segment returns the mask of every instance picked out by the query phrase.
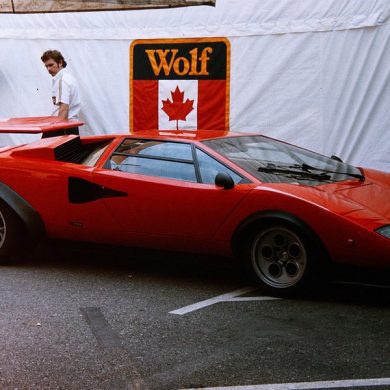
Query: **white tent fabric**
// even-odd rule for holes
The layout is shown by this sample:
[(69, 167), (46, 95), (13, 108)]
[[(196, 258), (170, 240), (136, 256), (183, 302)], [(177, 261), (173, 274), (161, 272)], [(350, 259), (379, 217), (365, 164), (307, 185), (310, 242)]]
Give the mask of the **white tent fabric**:
[[(129, 132), (129, 47), (135, 39), (165, 38), (226, 37), (231, 45), (230, 98), (230, 126), (232, 130), (258, 132), (306, 147), (327, 155), (336, 154), (347, 162), (390, 172), (390, 2), (386, 0), (245, 0), (218, 0), (215, 7), (200, 7), (151, 10), (30, 15), (0, 15), (0, 118), (50, 115), (50, 77), (39, 59), (43, 51), (54, 48), (61, 51), (68, 62), (68, 67), (80, 84), (85, 125), (81, 129), (82, 134), (120, 133)], [(37, 136), (15, 135), (0, 135), (0, 144), (19, 143)]]

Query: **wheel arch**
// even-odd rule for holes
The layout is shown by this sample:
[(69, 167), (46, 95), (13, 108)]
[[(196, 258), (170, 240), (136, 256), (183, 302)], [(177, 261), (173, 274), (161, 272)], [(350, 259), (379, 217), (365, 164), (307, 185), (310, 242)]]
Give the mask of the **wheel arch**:
[(314, 245), (318, 246), (325, 255), (328, 260), (329, 256), (327, 249), (318, 234), (304, 221), (298, 217), (290, 213), (280, 210), (267, 210), (252, 215), (248, 217), (243, 221), (242, 221), (233, 234), (231, 244), (233, 253), (237, 255), (241, 254), (246, 241), (257, 229), (279, 222), (298, 228)]
[(0, 201), (4, 202), (14, 212), (24, 225), (27, 229), (28, 233), (33, 240), (38, 240), (43, 236), (45, 232), (45, 228), (44, 223), (39, 213), (21, 196), (11, 188), (5, 184), (0, 182)]

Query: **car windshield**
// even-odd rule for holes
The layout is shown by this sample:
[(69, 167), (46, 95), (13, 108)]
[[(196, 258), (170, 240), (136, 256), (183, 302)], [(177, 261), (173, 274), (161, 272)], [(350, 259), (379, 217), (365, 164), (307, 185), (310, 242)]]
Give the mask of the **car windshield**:
[(364, 180), (364, 177), (358, 168), (334, 159), (279, 141), (263, 136), (255, 135), (253, 136), (240, 136), (223, 138), (203, 141), (202, 142), (244, 169), (249, 173), (264, 182), (276, 182), (299, 183), (311, 185), (317, 185), (326, 182), (341, 181), (351, 179)]

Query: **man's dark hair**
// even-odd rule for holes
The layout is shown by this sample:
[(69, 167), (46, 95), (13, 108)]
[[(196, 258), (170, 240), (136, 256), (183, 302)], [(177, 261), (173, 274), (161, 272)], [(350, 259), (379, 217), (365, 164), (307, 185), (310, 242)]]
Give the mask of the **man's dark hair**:
[(64, 69), (67, 65), (67, 63), (64, 58), (60, 51), (56, 50), (46, 50), (41, 57), (42, 62), (45, 62), (49, 60), (49, 59), (53, 59), (58, 64), (62, 62)]

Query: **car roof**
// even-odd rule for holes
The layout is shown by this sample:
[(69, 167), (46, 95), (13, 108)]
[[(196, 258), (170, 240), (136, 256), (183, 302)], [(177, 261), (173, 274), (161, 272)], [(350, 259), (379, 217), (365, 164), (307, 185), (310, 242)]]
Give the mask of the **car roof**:
[[(165, 140), (180, 140), (201, 141), (213, 139), (223, 138), (235, 136), (239, 136), (246, 135), (245, 133), (241, 133), (228, 131), (218, 130), (153, 130), (147, 130), (143, 131), (137, 131), (130, 134), (131, 138), (149, 138)], [(250, 135), (254, 135), (253, 133)]]

